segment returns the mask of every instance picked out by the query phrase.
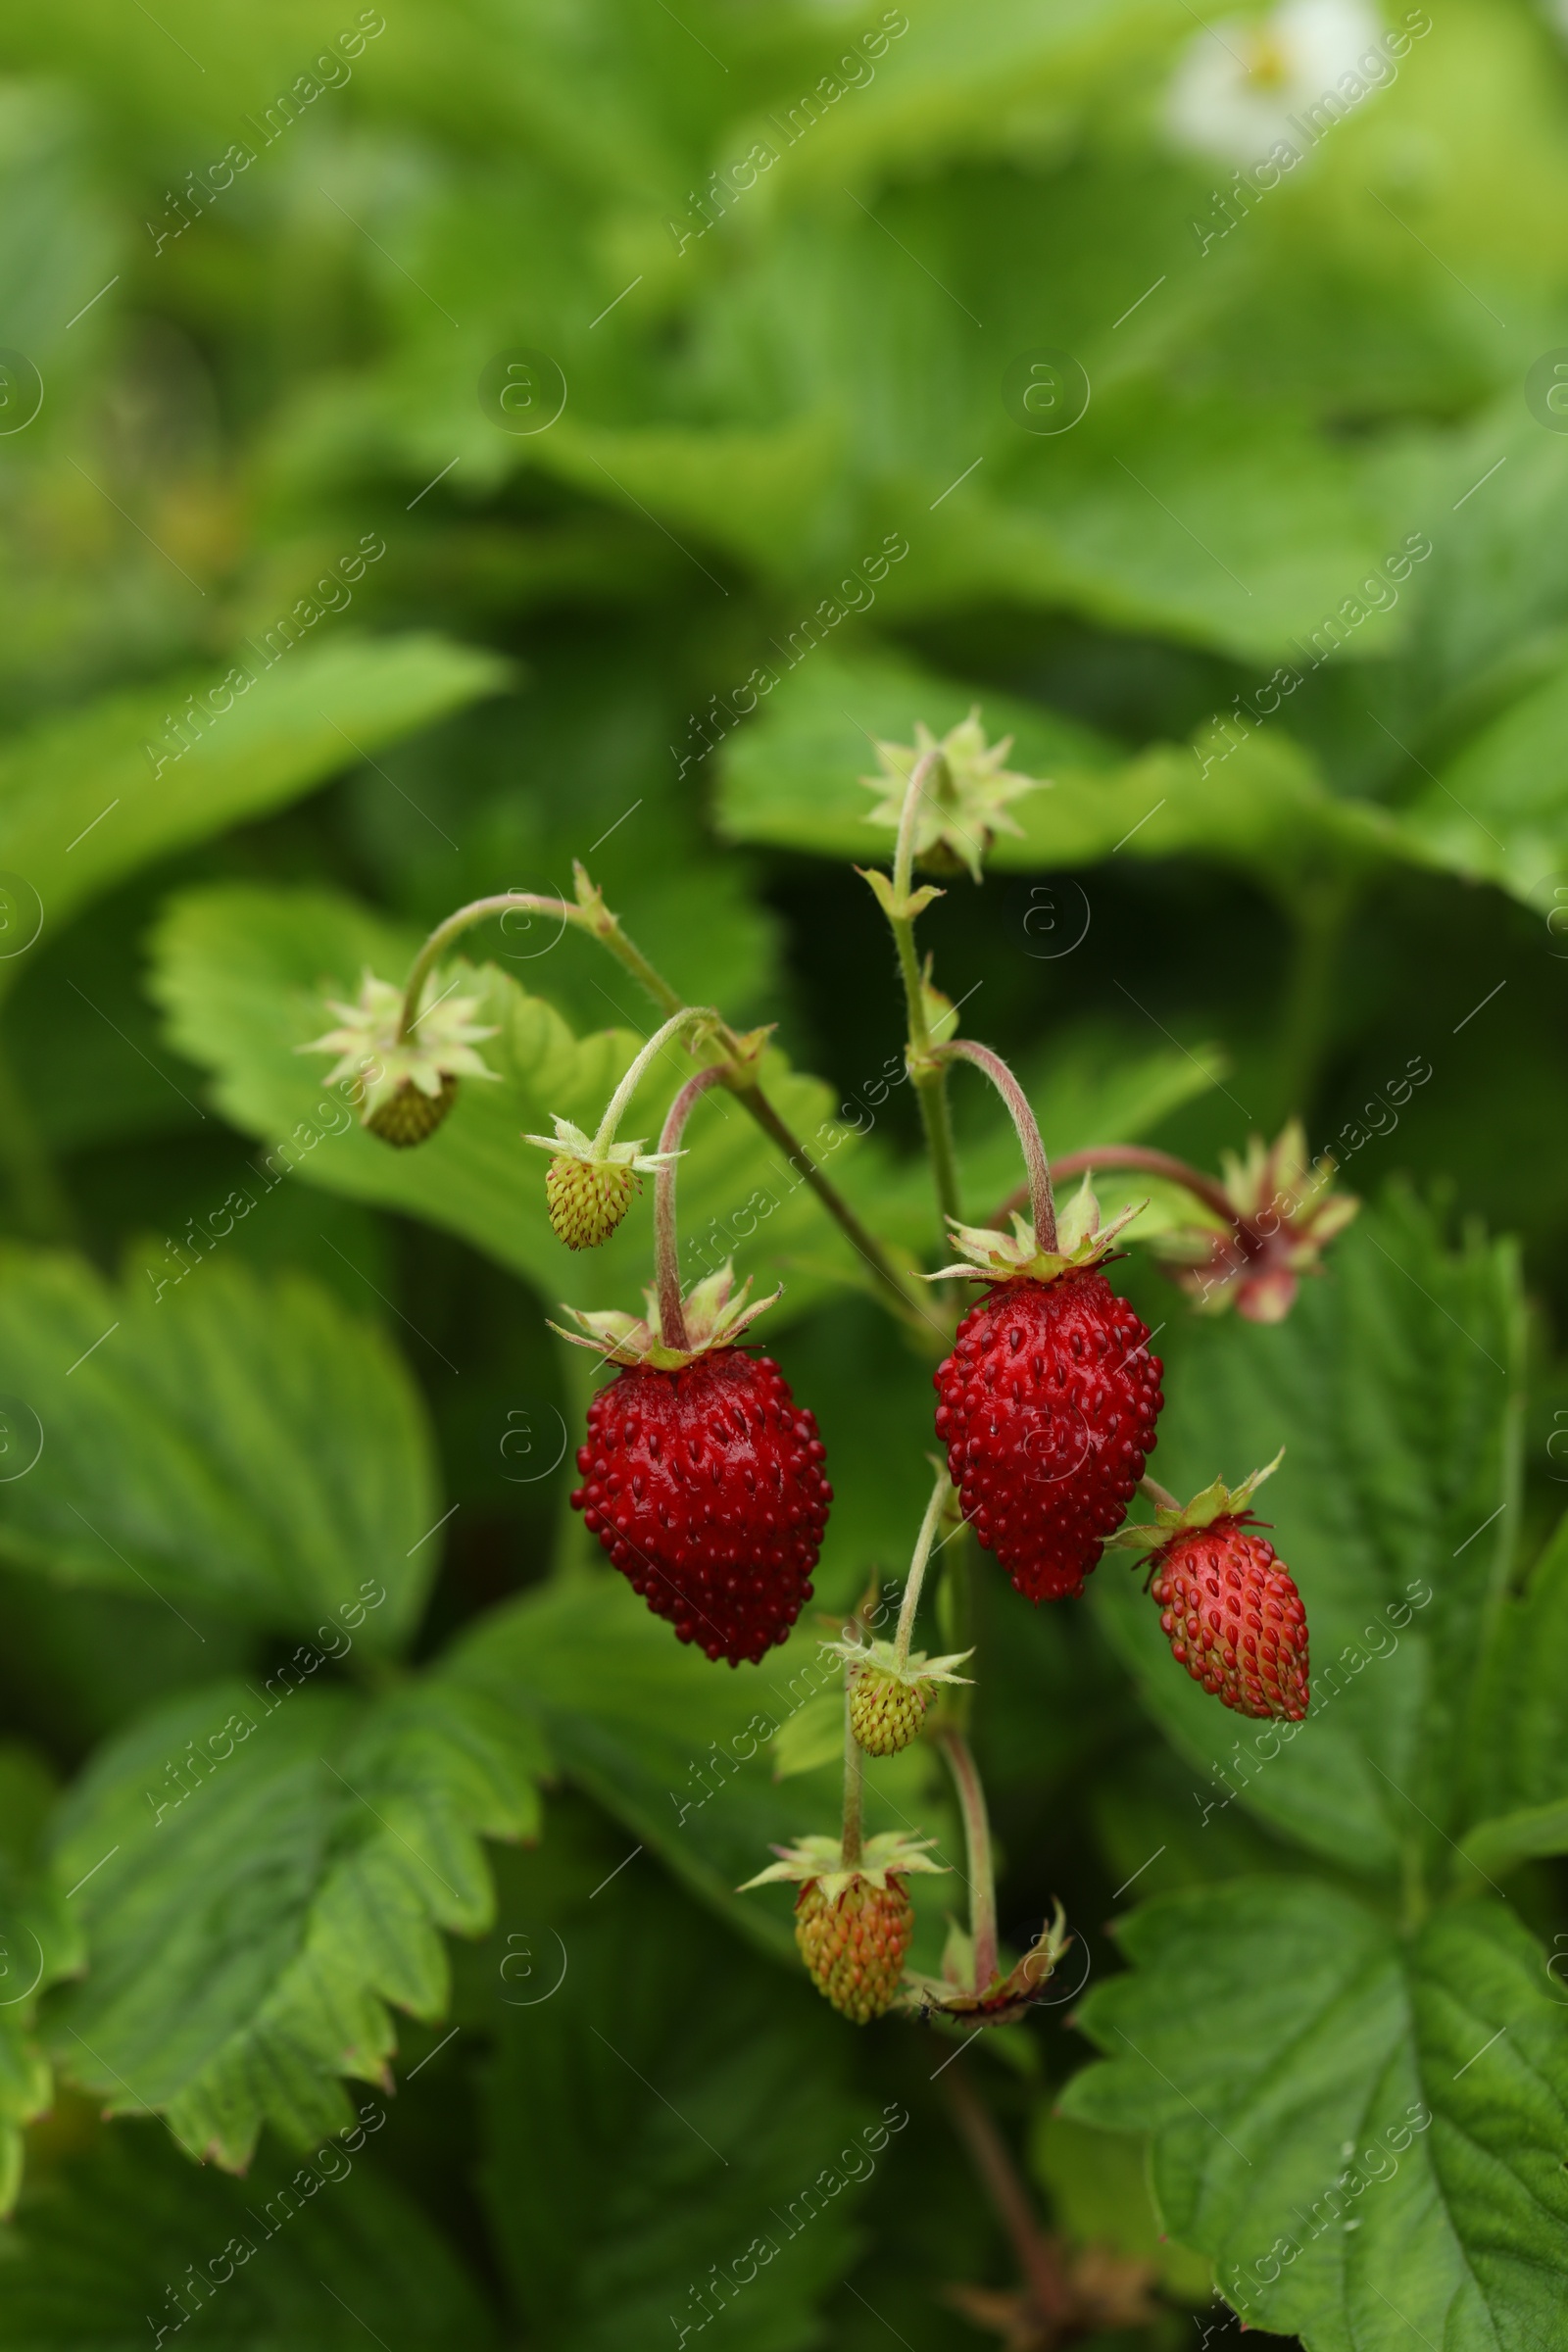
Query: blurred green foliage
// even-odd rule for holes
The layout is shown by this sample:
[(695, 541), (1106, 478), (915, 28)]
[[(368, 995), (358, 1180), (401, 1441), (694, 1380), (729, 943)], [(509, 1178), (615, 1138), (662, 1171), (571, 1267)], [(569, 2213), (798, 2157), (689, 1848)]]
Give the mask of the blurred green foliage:
[[(590, 1119), (652, 1023), (633, 984), (586, 942), (509, 924), (468, 941), (503, 1084), (470, 1090), (420, 1154), (337, 1132), (319, 1066), (321, 994), (397, 971), (462, 900), (586, 862), (659, 965), (736, 1023), (774, 1022), (768, 1083), (878, 1231), (932, 1262), (887, 943), (853, 864), (886, 858), (860, 779), (879, 739), (980, 706), (1051, 789), (924, 919), (938, 981), (1016, 1062), (1056, 1151), (1152, 1140), (1207, 1164), (1297, 1109), (1347, 1182), (1389, 1199), (1281, 1332), (1200, 1326), (1145, 1263), (1124, 1270), (1169, 1362), (1171, 1471), (1239, 1474), (1288, 1438), (1280, 1544), (1298, 1570), (1320, 1654), (1355, 1642), (1364, 1607), (1426, 1576), (1442, 1594), (1313, 1741), (1204, 1815), (1234, 1727), (1170, 1672), (1137, 1583), (1102, 1570), (1094, 1608), (1030, 1616), (983, 1579), (980, 1740), (1004, 1862), (1003, 1927), (1016, 1943), (1057, 1894), (1092, 1974), (1119, 1968), (1105, 1919), (1157, 1896), (1131, 1936), (1144, 1967), (1092, 1998), (1092, 2030), (1113, 2059), (1052, 2115), (1084, 2059), (1066, 2004), (967, 2062), (1068, 2247), (1108, 2247), (1161, 2281), (1163, 2319), (1102, 2341), (1181, 2342), (1204, 2252), (1251, 2264), (1368, 2070), (1447, 2050), (1456, 1974), (1520, 2024), (1542, 2070), (1527, 2140), (1536, 2262), (1563, 2264), (1561, 2192), (1538, 2166), (1565, 2085), (1542, 1958), (1568, 1928), (1555, 1669), (1560, 1548), (1511, 1602), (1568, 1492), (1568, 438), (1549, 396), (1568, 355), (1568, 26), (1548, 0), (1429, 0), (1388, 84), (1342, 116), (1276, 185), (1216, 107), (1207, 138), (1173, 128), (1178, 76), (1229, 74), (1249, 105), (1285, 112), (1253, 6), (1205, 31), (1184, 0), (62, 0), (0, 25), (0, 1408), (10, 1453), (39, 1416), (45, 1452), (0, 1498), (4, 1966), (43, 1954), (40, 1986), (0, 2006), (0, 2347), (138, 2342), (293, 2160), (394, 2066), (404, 2095), (263, 2260), (190, 2326), (255, 2348), (387, 2340), (593, 2346), (706, 2312), (703, 2278), (903, 2102), (912, 2127), (812, 2230), (774, 2283), (712, 2315), (720, 2338), (767, 2352), (969, 2340), (945, 2292), (1017, 2283), (943, 2103), (935, 2040), (840, 2032), (774, 1962), (790, 1957), (784, 1903), (730, 1890), (771, 1838), (827, 1824), (832, 1770), (778, 1781), (749, 1726), (797, 1722), (810, 1628), (768, 1667), (769, 1692), (680, 1651), (589, 1558), (565, 1503), (587, 1375), (544, 1331), (561, 1298), (634, 1304), (646, 1203), (600, 1261), (571, 1261), (515, 1138), (554, 1111)], [(681, 1177), (687, 1246), (784, 1282), (777, 1351), (821, 1421), (838, 1494), (818, 1590), (827, 1607), (900, 1574), (923, 1504), (929, 1356), (857, 1287), (857, 1267), (764, 1142), (716, 1102)], [(1161, 2003), (1162, 1975), (1221, 2038), (1266, 2050), (1290, 2019), (1241, 1980), (1309, 1978), (1316, 2034), (1359, 1952), (1418, 2027), (1376, 2036), (1315, 2087), (1298, 2067), (1273, 2120), (1227, 2083), (1223, 2127), (1280, 2131), (1279, 2180), (1244, 2180), (1180, 2102), (1208, 2095)], [(1518, 2151), (1479, 2106), (1441, 2114), (1427, 2145), (1457, 2221), (1422, 2240), (1421, 2328), (1464, 2351), (1546, 2343), (1531, 2295), (1494, 2248), (1461, 2293), (1455, 2244), (1492, 2246), (1475, 2180), (1442, 2172), (1445, 2132), (1492, 2146), (1499, 2180)], [(270, 1689), (320, 1612), (378, 1576), (391, 1594), (181, 1827), (142, 1810), (234, 1688)], [(1319, 2250), (1264, 2316), (1316, 2348), (1396, 2350), (1409, 2207), (1369, 2194), (1364, 2267)], [(1538, 1942), (1484, 1905), (1438, 1915), (1403, 1992), (1394, 1923), (1436, 1886), (1504, 1879)], [(986, 1213), (1015, 1181), (1006, 1128), (956, 1090), (966, 1210)], [(1091, 398), (1071, 428), (1032, 429), (1020, 366), (1070, 353)], [(879, 1786), (952, 1838), (922, 1754)], [(527, 1969), (570, 1952), (569, 1994), (509, 2006)], [(1134, 2066), (1115, 2029), (1152, 2036), (1166, 2092)], [(1386, 1118), (1390, 1079), (1423, 1056), (1433, 1075)], [(948, 1881), (922, 1892), (922, 1953), (940, 1939)], [(1219, 1904), (1236, 1975), (1204, 1974)], [(632, 1132), (656, 1129), (668, 1084), (651, 1084)]]

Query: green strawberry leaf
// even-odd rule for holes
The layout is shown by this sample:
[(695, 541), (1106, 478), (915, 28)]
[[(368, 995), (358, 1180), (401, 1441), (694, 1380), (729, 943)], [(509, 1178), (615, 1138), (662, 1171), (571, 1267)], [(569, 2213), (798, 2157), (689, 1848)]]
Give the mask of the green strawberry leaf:
[(1527, 903), (1538, 903), (1543, 883), (1548, 886), (1544, 910), (1549, 915), (1555, 905), (1548, 887), (1568, 875), (1568, 767), (1562, 746), (1568, 711), (1568, 671), (1561, 670), (1520, 697), (1465, 745), (1399, 813), (1400, 829), (1433, 863), (1491, 881)]
[(53, 2073), (34, 2034), (39, 1995), (47, 1986), (82, 1966), (81, 1938), (62, 1892), (51, 1881), (41, 1848), (42, 1827), (54, 1793), (49, 1775), (29, 1750), (11, 1744), (0, 1748), (0, 2216), (11, 2212), (23, 2179), (24, 2128), (53, 2104)]
[(1253, 2327), (1300, 2336), (1311, 2352), (1401, 2352), (1416, 2339), (1455, 2352), (1530, 2352), (1556, 2339), (1568, 2247), (1568, 2035), (1540, 1946), (1512, 1913), (1491, 1900), (1441, 1909), (1404, 1935), (1327, 1883), (1260, 1878), (1152, 1900), (1121, 1931), (1132, 1971), (1092, 1988), (1078, 2015), (1105, 2061), (1072, 2078), (1061, 2102), (1067, 2115), (1111, 2129), (1153, 2132), (1152, 2182), (1163, 2222), (1176, 2239), (1212, 2257), (1221, 2289)]
[[(546, 1213), (544, 1153), (520, 1140), (525, 1133), (551, 1133), (553, 1113), (593, 1129), (642, 1039), (618, 1027), (578, 1039), (550, 1004), (494, 964), (463, 980), (484, 1000), (476, 1017), (500, 1030), (478, 1049), (500, 1083), (465, 1080), (453, 1113), (421, 1148), (397, 1152), (346, 1119), (338, 1099), (321, 1094), (326, 1059), (295, 1051), (331, 1023), (322, 999), (355, 994), (363, 967), (401, 978), (418, 943), (350, 903), (323, 895), (228, 888), (194, 893), (176, 902), (161, 932), (156, 986), (180, 1051), (216, 1072), (219, 1105), (244, 1131), (280, 1142), (269, 1155), (316, 1184), (447, 1227), (538, 1285), (550, 1301), (636, 1309), (651, 1273), (651, 1190), (604, 1249), (575, 1255), (553, 1236)], [(730, 1253), (762, 1290), (788, 1279), (772, 1328), (858, 1263), (776, 1149), (732, 1102), (712, 1095), (697, 1105), (679, 1177), (680, 1216), (689, 1280), (710, 1271)], [(761, 1071), (769, 1096), (797, 1135), (822, 1149), (833, 1099), (827, 1087), (769, 1054)], [(669, 1100), (694, 1064), (676, 1048), (657, 1061), (620, 1127), (622, 1139), (657, 1138)], [(807, 1250), (831, 1271), (807, 1274), (792, 1261)], [(858, 1147), (835, 1124), (835, 1164)], [(531, 955), (522, 971), (537, 982), (540, 962)]]
[(494, 2321), (480, 2292), (417, 2204), (372, 2167), (368, 2151), (387, 2118), (380, 2100), (368, 2098), (352, 2128), (297, 2163), (268, 2147), (243, 2184), (182, 2160), (158, 2126), (118, 2126), (26, 2199), (15, 2224), (0, 2233), (0, 2352), (82, 2352), (82, 2347), (157, 2347), (192, 2324), (198, 2340), (220, 2342), (231, 2352), (269, 2352), (285, 2343), (320, 2352), (360, 2352), (368, 2335), (411, 2351), (443, 2352), (455, 2343), (488, 2352), (496, 2340)]
[(1482, 1668), (1472, 1734), (1467, 1741), (1471, 1825), (1462, 1841), (1464, 1862), (1472, 1867), (1471, 1886), (1499, 1878), (1524, 1858), (1568, 1852), (1568, 1520), (1563, 1521), (1537, 1564), (1524, 1593), (1499, 1599)]
[(479, 1838), (534, 1836), (543, 1751), (533, 1727), (462, 1679), (438, 1672), (370, 1702), (304, 1685), (321, 1661), (303, 1650), (269, 1678), (209, 1685), (142, 1718), (95, 1758), (66, 1799), (55, 1836), (55, 1874), (81, 1914), (90, 1964), (85, 1982), (55, 1997), (45, 2031), (57, 2063), (114, 2113), (159, 2112), (188, 2151), (235, 2169), (248, 2164), (264, 2119), (296, 2142), (339, 2129), (348, 2111), (339, 2077), (384, 2082), (396, 2039), (389, 2004), (432, 2020), (448, 2000), (448, 1964), (438, 1930), (476, 1935), (490, 1924), (494, 1895)]
[(1237, 1800), (1329, 1862), (1375, 1874), (1397, 1868), (1446, 1875), (1468, 1816), (1464, 1758), (1477, 1659), (1511, 1558), (1522, 1342), (1521, 1304), (1513, 1251), (1472, 1236), (1450, 1253), (1430, 1214), (1397, 1192), (1335, 1242), (1321, 1279), (1307, 1281), (1285, 1323), (1260, 1327), (1230, 1318), (1174, 1324), (1154, 1475), (1186, 1498), (1220, 1474), (1233, 1482), (1287, 1448), (1284, 1462), (1256, 1505), (1307, 1606), (1313, 1709), (1300, 1727), (1249, 1723), (1225, 1710), (1174, 1662), (1140, 1569), (1109, 1559), (1093, 1579), (1099, 1619), (1136, 1677), (1143, 1699), (1177, 1746), (1207, 1773), (1200, 1815)]
[(483, 2083), (486, 2146), (482, 2177), (497, 2244), (531, 2339), (561, 2352), (599, 2352), (694, 2333), (721, 2313), (719, 2341), (745, 2352), (801, 2352), (823, 2339), (813, 2306), (853, 2260), (863, 2190), (906, 2109), (884, 2116), (848, 2092), (849, 2034), (803, 1980), (791, 1984), (702, 1918), (642, 1861), (554, 1919), (566, 1965), (550, 1998), (508, 2002)]
[[(680, 1643), (617, 1574), (597, 1572), (559, 1582), (495, 1613), (465, 1638), (452, 1669), (503, 1710), (528, 1712), (563, 1771), (607, 1809), (693, 1893), (760, 1948), (795, 1962), (791, 1888), (771, 1887), (741, 1896), (736, 1889), (767, 1863), (770, 1848), (804, 1834), (838, 1831), (842, 1807), (842, 1746), (832, 1761), (776, 1785), (772, 1742), (825, 1690), (843, 1690), (835, 1662), (819, 1653), (827, 1629), (813, 1616), (759, 1667), (728, 1668)], [(869, 1831), (907, 1829), (917, 1816), (932, 1832), (950, 1830), (945, 1805), (930, 1802), (936, 1759), (918, 1744), (867, 1772), (866, 1818)], [(910, 1882), (935, 1965), (940, 1953), (940, 1914), (961, 1902), (961, 1880), (934, 1877)], [(961, 1857), (956, 1842), (935, 1857), (950, 1865)]]
[(433, 1572), (436, 1547), (419, 1544), (440, 1515), (433, 1451), (417, 1392), (380, 1331), (354, 1318), (320, 1286), (295, 1275), (265, 1283), (241, 1264), (167, 1257), (158, 1278), (115, 1288), (74, 1257), (13, 1250), (0, 1259), (0, 1357), (24, 1406), (16, 1426), (40, 1441), (33, 1466), (0, 1484), (0, 1552), (21, 1566), (165, 1603), (197, 1602), (255, 1624), (313, 1635), (334, 1655), (361, 1642), (384, 1650), (411, 1635)]
[[(347, 637), (317, 647), (291, 648), (291, 659), (266, 670), (225, 710), (181, 752), (165, 730), (189, 696), (218, 684), (210, 672), (122, 693), (68, 716), (50, 719), (0, 747), (0, 867), (22, 879), (26, 905), (5, 919), (21, 923), (35, 899), (50, 929), (119, 881), (150, 861), (295, 800), (371, 750), (499, 688), (508, 672), (496, 659), (427, 635), (378, 641)], [(15, 952), (0, 967), (0, 988), (23, 968)]]

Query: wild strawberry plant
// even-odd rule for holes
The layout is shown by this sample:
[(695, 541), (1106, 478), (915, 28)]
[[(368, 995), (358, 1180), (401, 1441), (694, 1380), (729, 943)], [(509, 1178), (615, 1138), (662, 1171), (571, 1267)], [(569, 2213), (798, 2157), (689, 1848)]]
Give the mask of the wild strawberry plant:
[[(1551, 2342), (1567, 2219), (1568, 2061), (1549, 1953), (1532, 1931), (1527, 1865), (1563, 1841), (1565, 1547), (1550, 1548), (1522, 1593), (1509, 1583), (1520, 1333), (1512, 1258), (1398, 1194), (1362, 1214), (1295, 1127), (1218, 1178), (1114, 1135), (1051, 1156), (1032, 1089), (956, 1020), (916, 926), (1038, 781), (1004, 771), (973, 716), (945, 739), (883, 748), (891, 861), (861, 869), (894, 947), (931, 1192), (927, 1206), (757, 1031), (681, 998), (580, 867), (572, 899), (507, 890), (460, 908), (416, 952), (345, 902), (227, 887), (187, 898), (167, 926), (159, 985), (187, 1052), (210, 1064), (224, 1107), (325, 1186), (465, 1231), (569, 1300), (559, 1310), (562, 1448), (576, 1460), (555, 1578), (415, 1653), (442, 1503), (428, 1419), (396, 1349), (305, 1279), (262, 1288), (214, 1232), (175, 1284), (152, 1270), (118, 1291), (68, 1258), (20, 1259), (0, 1292), (0, 1348), (49, 1439), (29, 1474), (0, 1489), (7, 1553), (51, 1575), (156, 1597), (214, 1651), (214, 1674), (113, 1738), (68, 1793), (46, 1838), (7, 1862), (8, 1946), (37, 1953), (33, 1984), (0, 2013), (8, 2198), (20, 2187), (24, 2127), (71, 2085), (120, 2119), (98, 2164), (125, 2224), (110, 2300), (151, 2328), (287, 2325), (314, 2260), (372, 2297), (463, 2314), (465, 2287), (372, 2183), (326, 2201), (384, 2120), (412, 2031), (431, 2067), (453, 2031), (491, 2034), (491, 2227), (570, 2343), (625, 2322), (793, 2343), (850, 2241), (789, 2199), (794, 2174), (880, 2077), (885, 2135), (949, 2116), (1011, 2233), (1008, 2326), (1043, 2343), (1110, 2328), (1172, 2327), (1184, 2292), (1315, 2346)], [(1072, 1694), (1028, 1667), (1036, 1616), (1089, 1610), (1171, 1743), (1157, 1774), (1120, 1785), (1102, 1827), (1129, 1898), (1114, 1919), (1003, 1916), (987, 1762), (990, 1690), (1044, 1727)], [(698, 2104), (693, 2146), (650, 2151), (654, 2187), (605, 2212), (612, 2293), (553, 2272), (551, 2132), (591, 2081), (612, 2172), (626, 2088), (673, 2065)], [(1124, 2142), (1170, 2247), (1110, 2229), (1095, 2262), (1041, 2232), (994, 2110), (1012, 2070), (1037, 2076), (1046, 2037), (1052, 2162), (1099, 2177)], [(589, 941), (652, 1004), (652, 1031), (581, 1035), (498, 964), (465, 960), (469, 933), (516, 917)], [(876, 1302), (891, 1398), (839, 1464), (813, 1409), (809, 1302), (850, 1286)], [(874, 1450), (906, 1494), (908, 1565), (831, 1546)], [(49, 2340), (75, 2227), (40, 2210), (8, 2341)], [(154, 2208), (189, 2161), (208, 2166), (201, 2249), (153, 2290)], [(750, 2147), (708, 2230), (704, 2112), (721, 2047)], [(666, 1871), (765, 1956), (712, 1943), (649, 1874)], [(956, 1087), (994, 1096), (1005, 1120), (979, 1153), (958, 1149)], [(737, 1204), (767, 1199), (786, 1242), (735, 1247)], [(965, 1157), (998, 1179), (990, 1221), (966, 1224)], [(496, 1874), (496, 1841), (539, 1841), (544, 1875)], [(573, 1819), (574, 1787), (634, 1840), (626, 1854)], [(446, 1936), (488, 1938), (498, 1985), (450, 1959)], [(838, 2015), (803, 2012), (786, 1954)], [(869, 2029), (870, 2065), (835, 2035)]]

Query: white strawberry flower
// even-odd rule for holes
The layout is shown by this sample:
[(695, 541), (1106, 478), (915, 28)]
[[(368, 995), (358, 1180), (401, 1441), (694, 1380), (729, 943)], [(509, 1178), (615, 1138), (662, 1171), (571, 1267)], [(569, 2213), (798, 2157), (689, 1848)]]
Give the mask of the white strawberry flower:
[(1282, 140), (1298, 146), (1290, 119), (1336, 89), (1338, 83), (1379, 40), (1384, 26), (1368, 0), (1284, 0), (1265, 17), (1224, 19), (1195, 35), (1185, 48), (1166, 100), (1165, 119), (1171, 137), (1180, 147), (1241, 165), (1260, 162)]

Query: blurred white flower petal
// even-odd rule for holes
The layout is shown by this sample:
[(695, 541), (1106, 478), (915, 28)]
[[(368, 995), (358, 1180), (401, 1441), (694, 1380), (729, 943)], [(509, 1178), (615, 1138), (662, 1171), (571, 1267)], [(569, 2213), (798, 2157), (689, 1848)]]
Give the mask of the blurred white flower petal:
[[(1183, 148), (1241, 164), (1259, 162), (1282, 139), (1300, 147), (1299, 133), (1293, 133), (1291, 117), (1322, 98), (1378, 44), (1384, 26), (1368, 0), (1287, 0), (1264, 18), (1223, 20), (1194, 36), (1179, 64), (1167, 99), (1166, 123), (1173, 140)], [(1393, 77), (1382, 50), (1383, 71), (1375, 79)]]

